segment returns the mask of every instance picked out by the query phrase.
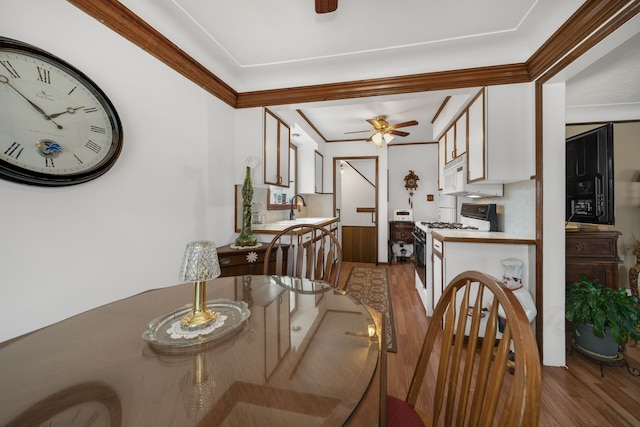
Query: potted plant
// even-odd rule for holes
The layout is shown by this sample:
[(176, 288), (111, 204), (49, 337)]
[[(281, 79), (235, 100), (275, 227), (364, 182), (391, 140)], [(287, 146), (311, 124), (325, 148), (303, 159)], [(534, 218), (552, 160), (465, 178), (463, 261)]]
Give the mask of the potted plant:
[(616, 290), (602, 285), (598, 279), (590, 281), (584, 276), (580, 276), (580, 280), (573, 283), (568, 283), (566, 287), (565, 318), (574, 325), (574, 343), (577, 349), (588, 356), (601, 360), (611, 360), (619, 358), (618, 346), (629, 341), (634, 347), (640, 339), (640, 301), (635, 295), (629, 295), (625, 289)]

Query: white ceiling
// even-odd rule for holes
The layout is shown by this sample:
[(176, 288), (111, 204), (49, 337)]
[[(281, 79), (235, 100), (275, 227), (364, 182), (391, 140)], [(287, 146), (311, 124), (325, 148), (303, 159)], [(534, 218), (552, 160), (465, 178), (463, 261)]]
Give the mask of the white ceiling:
[[(239, 93), (243, 92), (358, 80), (524, 62), (583, 4), (583, 0), (454, 0), (403, 0), (391, 3), (383, 0), (339, 0), (337, 12), (321, 15), (315, 13), (313, 0), (244, 0), (224, 1), (180, 0), (119, 0)], [(430, 122), (447, 95), (469, 95), (478, 89), (467, 89), (395, 96), (356, 99), (272, 108), (286, 120), (300, 121), (295, 109), (300, 108), (327, 140), (340, 140), (369, 137), (367, 133), (348, 135), (344, 132), (370, 129), (365, 120), (386, 114), (391, 124), (417, 119), (419, 125), (402, 129), (412, 134), (393, 142), (424, 142), (433, 140)], [(640, 109), (640, 38), (627, 36), (628, 42), (592, 67), (579, 74), (577, 69), (567, 84), (568, 108), (622, 103)], [(632, 32), (640, 33), (640, 21), (635, 17)]]

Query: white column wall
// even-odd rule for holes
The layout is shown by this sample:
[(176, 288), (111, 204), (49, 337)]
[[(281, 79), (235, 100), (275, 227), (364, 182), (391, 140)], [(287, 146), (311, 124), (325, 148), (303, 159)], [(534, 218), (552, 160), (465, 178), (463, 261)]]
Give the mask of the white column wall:
[(542, 158), (543, 176), (543, 256), (543, 272), (542, 276), (544, 313), (543, 336), (543, 364), (550, 366), (565, 366), (566, 345), (565, 332), (565, 223), (565, 160), (566, 156), (565, 131), (565, 83), (555, 83), (543, 85), (543, 154)]

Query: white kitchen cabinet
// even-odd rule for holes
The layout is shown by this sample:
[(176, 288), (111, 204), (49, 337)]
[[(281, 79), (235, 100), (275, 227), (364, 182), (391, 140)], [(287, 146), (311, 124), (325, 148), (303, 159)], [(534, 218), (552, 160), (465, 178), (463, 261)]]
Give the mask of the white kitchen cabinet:
[[(468, 240), (478, 233), (473, 231), (465, 232), (467, 237), (460, 236), (460, 232), (443, 230), (433, 234), (433, 248), (434, 306), (441, 296), (444, 289), (458, 274), (468, 270), (481, 271), (501, 281), (504, 274), (504, 270), (501, 264), (501, 260), (509, 258), (515, 258), (523, 261), (522, 283), (535, 300), (535, 243), (531, 240), (518, 238), (500, 233), (487, 232), (482, 234), (502, 237), (479, 239), (475, 242)], [(449, 234), (458, 236), (452, 240), (441, 235), (447, 236)]]
[(443, 134), (439, 140), (438, 147), (438, 186), (439, 190), (442, 190), (444, 183), (444, 174), (443, 174), (445, 162), (446, 152), (446, 146), (445, 142), (446, 138), (446, 134)]
[(433, 289), (433, 306), (431, 309), (432, 311), (441, 297), (443, 290), (446, 286), (447, 282), (445, 283), (443, 254), (443, 242), (434, 236), (432, 237), (433, 248), (432, 255)]
[(454, 157), (458, 157), (466, 152), (467, 144), (467, 115), (466, 111), (455, 121), (455, 150)]
[(535, 174), (535, 92), (534, 83), (517, 84), (492, 86), (485, 88), (472, 102), (467, 110), (468, 118), (468, 182), (478, 181), (504, 183), (530, 180)]
[(285, 187), (289, 187), (290, 183), (289, 158), (290, 144), (290, 127), (266, 108), (264, 111), (264, 183)]
[(455, 151), (456, 147), (455, 128), (455, 124), (449, 128), (445, 134), (445, 143), (446, 151), (445, 149), (446, 157), (445, 162), (448, 163), (456, 158), (456, 154)]
[(315, 151), (315, 193), (323, 193), (323, 155), (317, 151)]
[(444, 154), (444, 161), (443, 165), (450, 162), (465, 153), (467, 149), (467, 112), (466, 107), (449, 126), (440, 139), (439, 143), (443, 144)]
[(470, 104), (467, 111), (468, 117), (468, 154), (467, 158), (468, 164), (468, 169), (467, 180), (472, 181), (485, 180), (485, 160), (484, 156), (485, 150), (485, 116), (484, 89), (477, 96)]
[(303, 194), (312, 194), (318, 192), (317, 189), (318, 184), (317, 181), (318, 167), (317, 156), (318, 154), (314, 147), (304, 144), (300, 144), (297, 149), (297, 161), (298, 165), (297, 170), (297, 192)]

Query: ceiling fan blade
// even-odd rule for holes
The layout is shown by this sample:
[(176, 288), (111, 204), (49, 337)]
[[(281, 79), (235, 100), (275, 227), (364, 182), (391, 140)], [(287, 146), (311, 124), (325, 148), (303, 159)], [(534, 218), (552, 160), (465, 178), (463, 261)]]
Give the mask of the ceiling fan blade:
[(408, 132), (400, 131), (392, 129), (390, 131), (389, 129), (387, 133), (395, 135), (405, 137), (403, 136), (407, 136), (411, 133)]
[(361, 133), (364, 132), (374, 132), (374, 130), (363, 130), (359, 131), (355, 131), (345, 132), (345, 134)]
[(409, 121), (396, 124), (389, 126), (390, 129), (394, 129), (402, 127), (412, 126), (420, 124), (415, 120), (411, 120), (413, 121)]
[(333, 12), (337, 9), (338, 5), (338, 0), (315, 0), (315, 9), (316, 13), (320, 14)]

